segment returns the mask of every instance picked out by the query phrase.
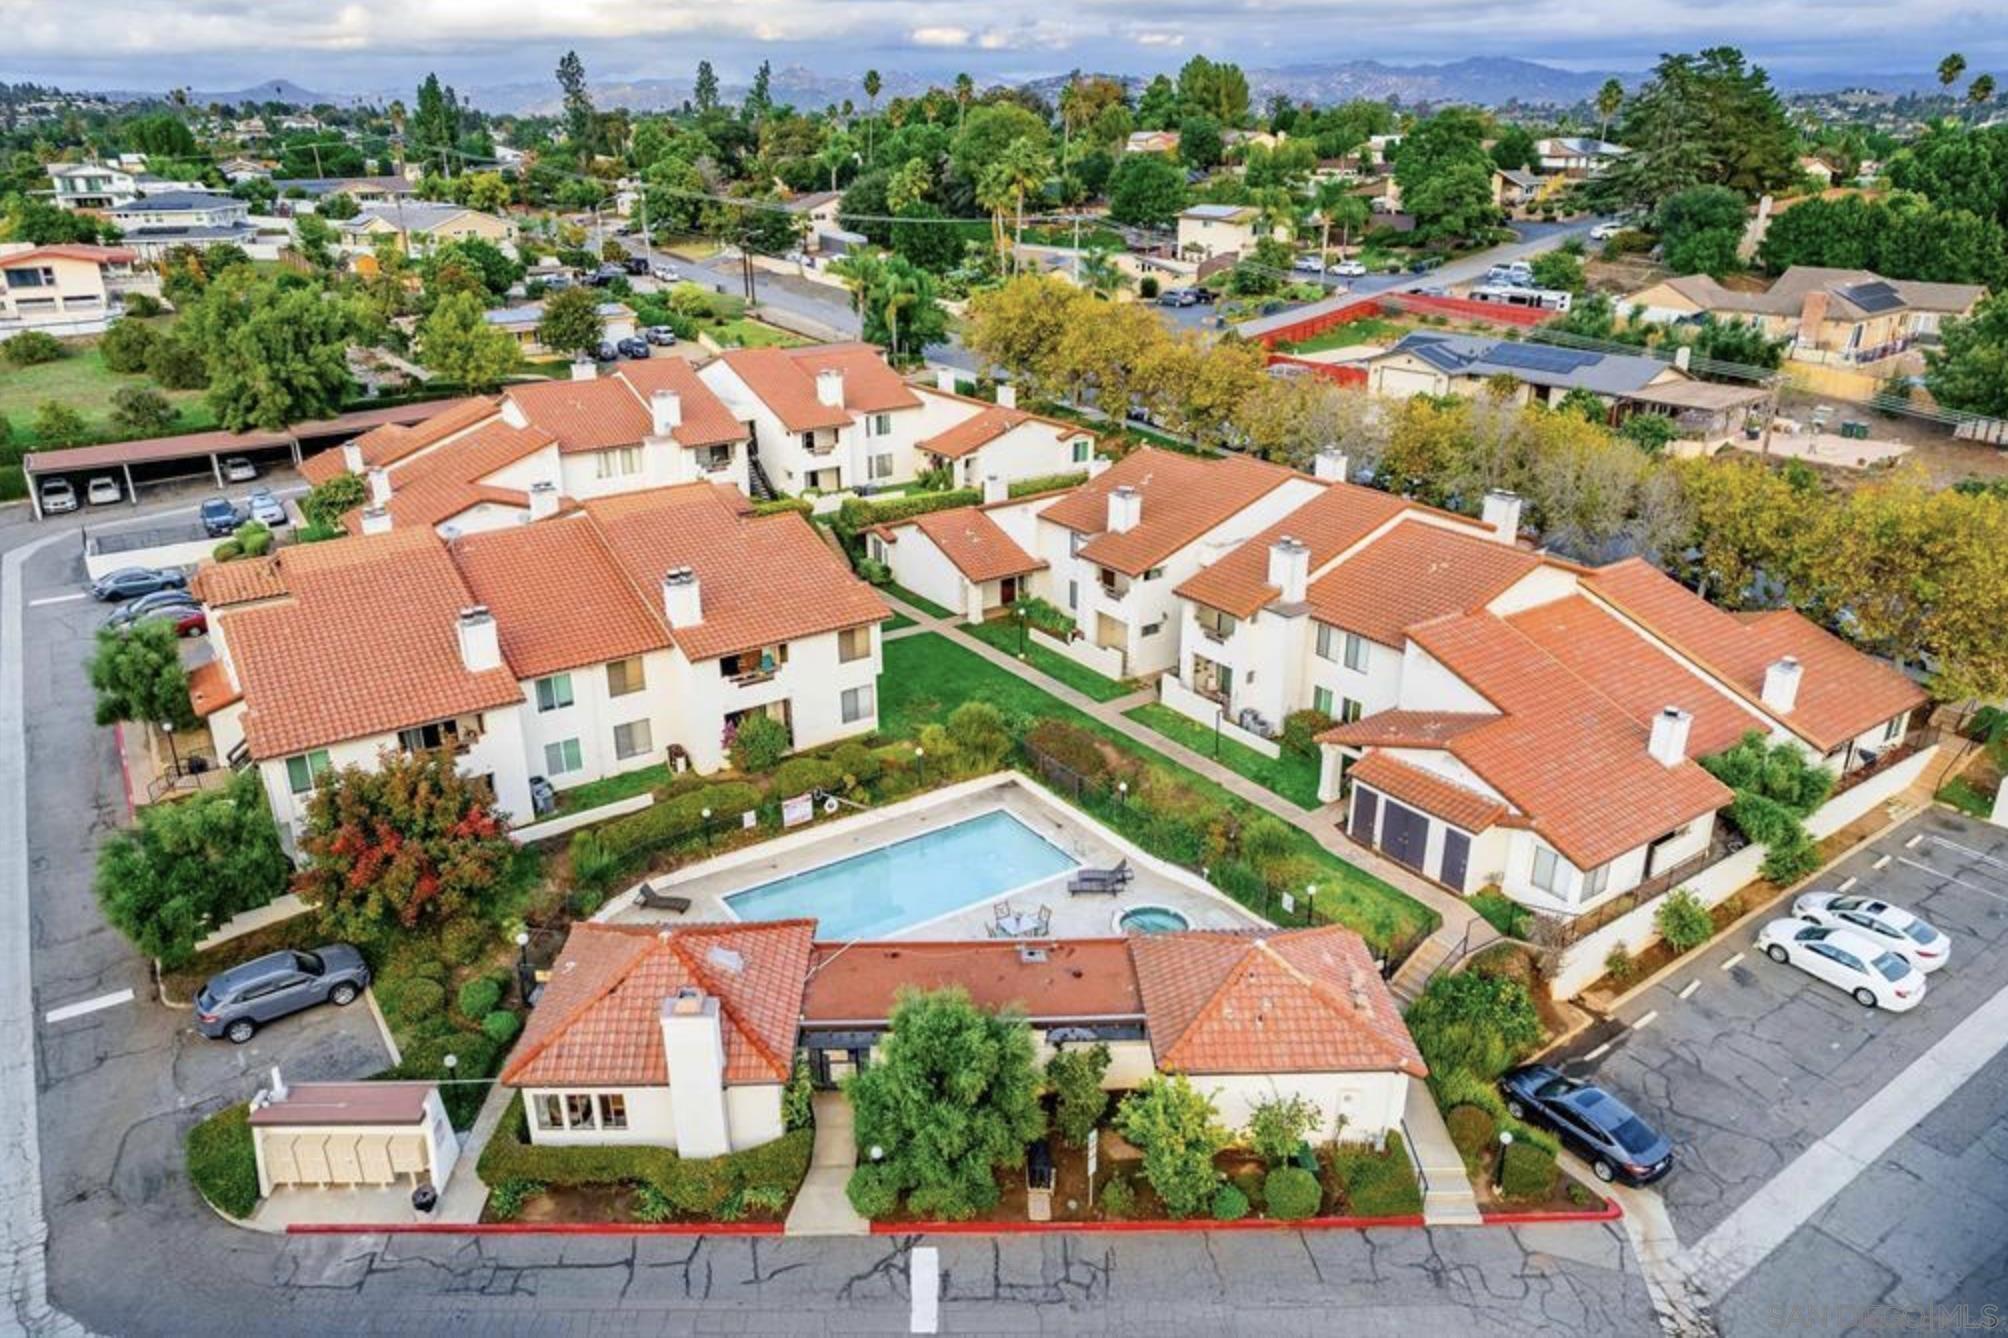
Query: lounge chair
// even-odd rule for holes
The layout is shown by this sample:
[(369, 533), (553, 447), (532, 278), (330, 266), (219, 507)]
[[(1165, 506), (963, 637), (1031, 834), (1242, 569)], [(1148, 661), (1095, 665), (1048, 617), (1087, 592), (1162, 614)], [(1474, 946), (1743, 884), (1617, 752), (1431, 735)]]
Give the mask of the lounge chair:
[(690, 910), (692, 903), (689, 897), (658, 892), (652, 885), (644, 884), (638, 893), (638, 904), (645, 909), (666, 911), (677, 914), (684, 914)]
[(1070, 894), (1118, 894), (1134, 877), (1126, 859), (1110, 869), (1083, 868), (1069, 881), (1068, 890)]

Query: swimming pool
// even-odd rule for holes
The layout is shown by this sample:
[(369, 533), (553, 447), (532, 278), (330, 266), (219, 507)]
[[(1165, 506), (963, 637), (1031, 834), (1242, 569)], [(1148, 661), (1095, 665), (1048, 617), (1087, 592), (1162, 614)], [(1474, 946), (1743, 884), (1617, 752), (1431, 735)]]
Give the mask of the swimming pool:
[(742, 921), (814, 917), (818, 922), (817, 937), (830, 941), (888, 935), (1067, 871), (1078, 863), (1008, 812), (998, 810), (724, 897), (729, 910)]

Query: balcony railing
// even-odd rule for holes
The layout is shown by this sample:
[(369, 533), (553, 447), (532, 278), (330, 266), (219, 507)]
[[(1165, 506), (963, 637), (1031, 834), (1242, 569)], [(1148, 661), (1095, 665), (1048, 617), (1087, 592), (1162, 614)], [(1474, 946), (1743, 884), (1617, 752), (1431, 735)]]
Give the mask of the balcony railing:
[(1225, 644), (1232, 638), (1232, 629), (1224, 630), (1218, 627), (1204, 623), (1197, 623), (1199, 630), (1207, 640), (1216, 644)]
[(1129, 587), (1125, 586), (1120, 587), (1105, 583), (1101, 583), (1099, 587), (1103, 597), (1112, 602), (1122, 602), (1129, 592)]
[(1581, 939), (1628, 913), (1665, 895), (1744, 845), (1743, 838), (1718, 827), (1707, 849), (1653, 876), (1636, 886), (1578, 915), (1561, 920), (1557, 946), (1565, 946)]
[(1837, 778), (1832, 791), (1832, 795), (1838, 795), (1854, 788), (1875, 776), (1891, 769), (1919, 753), (1941, 742), (1941, 731), (1935, 728), (1913, 729), (1901, 743), (1877, 752), (1872, 761), (1848, 771)]

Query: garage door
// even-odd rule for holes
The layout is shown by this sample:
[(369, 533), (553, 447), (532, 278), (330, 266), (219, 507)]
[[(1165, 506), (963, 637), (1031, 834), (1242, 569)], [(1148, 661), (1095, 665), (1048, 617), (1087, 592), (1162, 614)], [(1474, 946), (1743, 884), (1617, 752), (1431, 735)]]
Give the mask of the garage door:
[(1385, 805), (1381, 828), (1380, 849), (1398, 862), (1418, 872), (1422, 871), (1428, 838), (1429, 820), (1423, 815), (1390, 800)]
[(1369, 846), (1373, 845), (1378, 801), (1377, 793), (1364, 787), (1355, 788), (1349, 833), (1356, 841)]
[(416, 1134), (333, 1132), (261, 1132), (267, 1174), (275, 1187), (286, 1185), (322, 1186), (389, 1185), (428, 1171), (424, 1138)]

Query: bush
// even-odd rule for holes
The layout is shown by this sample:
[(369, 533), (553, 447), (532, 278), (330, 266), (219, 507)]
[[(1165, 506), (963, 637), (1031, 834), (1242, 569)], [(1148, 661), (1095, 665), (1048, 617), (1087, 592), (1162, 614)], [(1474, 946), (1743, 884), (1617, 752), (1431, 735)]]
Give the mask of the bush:
[(1664, 898), (1654, 914), (1654, 924), (1663, 941), (1677, 954), (1684, 953), (1707, 942), (1714, 932), (1713, 922), (1707, 909), (1690, 889), (1673, 890)]
[(701, 787), (636, 813), (575, 834), (570, 848), (575, 881), (590, 889), (603, 889), (620, 872), (655, 851), (699, 836), (705, 824), (703, 810), (711, 809), (713, 823), (731, 820), (759, 806), (759, 791), (746, 782), (725, 782)]
[(99, 342), (98, 349), (101, 359), (108, 370), (122, 374), (142, 374), (159, 336), (153, 328), (137, 321), (126, 319), (113, 323)]
[(898, 1182), (890, 1167), (880, 1164), (864, 1164), (856, 1168), (846, 1185), (846, 1195), (855, 1211), (868, 1220), (876, 1221), (886, 1219), (897, 1209), (899, 1201)]
[(789, 750), (790, 742), (787, 726), (780, 721), (766, 714), (756, 714), (744, 720), (735, 731), (729, 750), (734, 766), (741, 771), (750, 774), (764, 773), (773, 769)]
[(831, 760), (845, 789), (853, 791), (870, 785), (879, 779), (883, 771), (883, 763), (868, 747), (854, 740), (838, 746), (831, 755)]
[[(493, 927), (480, 915), (461, 915), (447, 922), (441, 929), (438, 940), (441, 953), (446, 960), (456, 965), (467, 966), (479, 959), (496, 941), (496, 933)], [(479, 1017), (486, 1009), (464, 1010), (469, 1017)]]
[(861, 534), (875, 525), (893, 523), (938, 510), (978, 504), (983, 499), (980, 489), (967, 488), (935, 493), (916, 494), (875, 502), (853, 497), (847, 498), (830, 519), (831, 531), (855, 557), (860, 552)]
[(1474, 1104), (1462, 1104), (1452, 1108), (1444, 1119), (1453, 1142), (1469, 1165), (1480, 1160), (1497, 1135), (1497, 1122), (1492, 1112)]
[(1628, 948), (1623, 942), (1614, 944), (1607, 954), (1603, 963), (1606, 974), (1615, 982), (1622, 984), (1630, 979), (1638, 968)]
[(250, 521), (239, 527), (233, 536), (245, 557), (260, 557), (266, 554), (273, 544), (273, 535), (268, 526), (256, 521)]
[(242, 545), (234, 539), (229, 539), (219, 544), (212, 549), (212, 560), (218, 563), (225, 563), (239, 559), (245, 554)]
[(874, 586), (883, 586), (892, 582), (892, 573), (890, 567), (885, 563), (873, 558), (864, 558), (859, 560), (856, 568), (859, 578)]
[[(1702, 766), (1723, 783), (1738, 792), (1738, 803), (1751, 794), (1773, 802), (1799, 819), (1815, 811), (1832, 792), (1833, 774), (1813, 761), (1792, 744), (1781, 741), (1773, 744), (1753, 730), (1731, 748), (1700, 760)], [(1731, 818), (1753, 841), (1768, 842), (1771, 838), (1746, 828), (1732, 804)]]
[(1055, 1126), (1063, 1139), (1073, 1146), (1086, 1147), (1107, 1110), (1109, 1095), (1100, 1085), (1112, 1057), (1107, 1044), (1097, 1042), (1087, 1048), (1058, 1051), (1046, 1062), (1045, 1077), (1056, 1098)]
[(797, 757), (783, 763), (775, 769), (772, 779), (772, 792), (778, 796), (791, 797), (836, 787), (841, 779), (841, 772), (832, 762), (812, 757)]
[(248, 1106), (240, 1103), (217, 1112), (190, 1129), (185, 1140), (186, 1163), (191, 1182), (210, 1203), (223, 1212), (239, 1219), (247, 1217), (256, 1209), (260, 1197), (253, 1137), (248, 1122)]
[(1315, 1175), (1296, 1166), (1283, 1166), (1270, 1171), (1264, 1183), (1264, 1199), (1268, 1216), (1280, 1220), (1302, 1220), (1316, 1215), (1322, 1203), (1322, 1189)]
[(487, 1214), (494, 1220), (502, 1222), (514, 1221), (520, 1215), (522, 1208), (528, 1199), (544, 1192), (545, 1186), (536, 1182), (520, 1178), (513, 1178), (501, 1182), (491, 1190), (487, 1203)]
[(1134, 1188), (1126, 1177), (1118, 1175), (1111, 1178), (1100, 1192), (1100, 1203), (1106, 1217), (1113, 1219), (1125, 1219), (1134, 1215), (1136, 1208)]
[(1026, 736), (1026, 743), (1037, 752), (1043, 754), (1086, 779), (1093, 779), (1105, 775), (1110, 767), (1097, 737), (1086, 729), (1066, 721), (1047, 719), (1036, 724)]
[(947, 719), (947, 733), (955, 748), (963, 754), (967, 766), (974, 771), (993, 771), (1011, 751), (1013, 740), (997, 707), (987, 702), (969, 701), (957, 706)]
[(1319, 751), (1316, 736), (1333, 726), (1334, 720), (1328, 713), (1313, 709), (1293, 711), (1285, 717), (1281, 738), (1281, 746), (1287, 751), (1308, 757), (1316, 757)]
[[(1025, 478), (1017, 480), (1008, 485), (1008, 494), (1012, 499), (1076, 486), (1086, 481), (1088, 474), (1084, 471)], [(1063, 614), (1058, 615), (1064, 618), (1069, 629), (1073, 626), (1073, 619)], [(1029, 601), (1038, 604), (1047, 604), (1044, 600)], [(1059, 610), (1048, 604), (1057, 615)]]
[(1332, 1150), (1333, 1174), (1350, 1214), (1367, 1217), (1410, 1217), (1420, 1215), (1423, 1205), (1422, 1190), (1399, 1133), (1388, 1134), (1385, 1149), (1377, 1151), (1367, 1143), (1340, 1144)]
[(481, 977), (470, 980), (461, 986), (456, 995), (456, 1006), (462, 1016), (471, 1019), (482, 1019), (499, 1005), (502, 993), (501, 985), (493, 978)]
[(1229, 1183), (1219, 1187), (1213, 1198), (1211, 1211), (1214, 1220), (1224, 1222), (1238, 1221), (1248, 1216), (1251, 1210), (1249, 1199), (1235, 1184)]
[(392, 1012), (402, 1019), (416, 1021), (435, 1013), (444, 1007), (447, 995), (445, 986), (439, 982), (423, 978), (413, 978), (401, 983), (392, 996)]
[(1251, 1108), (1246, 1132), (1249, 1144), (1268, 1166), (1280, 1166), (1293, 1155), (1305, 1138), (1320, 1123), (1321, 1113), (1316, 1104), (1300, 1096), (1278, 1096), (1262, 1099)]
[(1173, 1218), (1191, 1217), (1209, 1204), (1215, 1183), (1213, 1158), (1227, 1140), (1210, 1097), (1192, 1087), (1183, 1073), (1154, 1075), (1120, 1102), (1115, 1123), (1124, 1136), (1143, 1151), (1143, 1172)]
[(68, 405), (56, 400), (46, 400), (38, 406), (33, 422), (34, 431), (45, 445), (64, 447), (82, 444), (89, 434), (88, 427), (79, 413)]
[(481, 1020), (481, 1027), (484, 1034), (499, 1047), (506, 1046), (515, 1039), (522, 1026), (521, 1018), (514, 1012), (504, 1009), (496, 1009), (486, 1014)]
[(1799, 828), (1785, 838), (1771, 845), (1759, 870), (1763, 877), (1776, 885), (1785, 886), (1811, 873), (1820, 864), (1817, 847), (1808, 833)]
[(1533, 1050), (1542, 1041), (1542, 1026), (1526, 986), (1516, 980), (1462, 972), (1435, 977), (1406, 1014), (1409, 1028), (1432, 1073), (1464, 1068), (1482, 1079), (1494, 1079), (1511, 1064)]
[(7, 361), (17, 366), (27, 366), (52, 362), (64, 356), (64, 346), (54, 337), (46, 332), (30, 330), (16, 335), (0, 345)]
[(146, 369), (149, 376), (165, 388), (179, 390), (201, 389), (208, 385), (209, 375), (206, 361), (200, 348), (188, 337), (172, 331), (161, 335), (155, 340), (148, 355)]
[(123, 301), (126, 316), (133, 318), (149, 318), (161, 315), (165, 309), (161, 300), (148, 293), (134, 292), (126, 295)]
[(1559, 1168), (1554, 1153), (1528, 1142), (1517, 1141), (1505, 1149), (1500, 1172), (1501, 1193), (1509, 1199), (1534, 1200), (1545, 1198), (1553, 1191)]
[(782, 1095), (782, 1111), (785, 1129), (790, 1132), (812, 1128), (814, 1121), (813, 1101), (814, 1087), (805, 1055), (798, 1053), (795, 1057), (790, 1076)]

